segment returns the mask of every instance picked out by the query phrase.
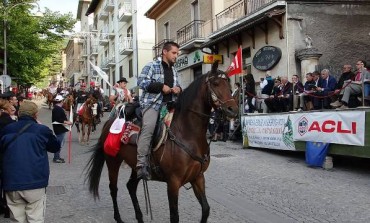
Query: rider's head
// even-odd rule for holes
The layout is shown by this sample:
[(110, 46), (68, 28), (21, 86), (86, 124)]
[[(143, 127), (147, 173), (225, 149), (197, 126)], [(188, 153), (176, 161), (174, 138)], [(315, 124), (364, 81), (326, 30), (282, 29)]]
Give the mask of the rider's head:
[(124, 77), (122, 78), (118, 81), (117, 80), (117, 84), (119, 84), (119, 87), (123, 89), (124, 87), (125, 89), (128, 82), (126, 78)]
[(163, 47), (162, 52), (162, 60), (170, 65), (176, 64), (175, 63), (179, 53), (179, 47), (180, 47), (177, 43), (170, 41), (171, 42), (166, 42)]

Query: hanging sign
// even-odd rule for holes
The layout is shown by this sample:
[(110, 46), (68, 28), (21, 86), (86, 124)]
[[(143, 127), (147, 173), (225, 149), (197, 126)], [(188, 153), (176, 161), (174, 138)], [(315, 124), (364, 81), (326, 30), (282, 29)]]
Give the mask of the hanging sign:
[(264, 46), (254, 55), (253, 62), (253, 66), (257, 69), (262, 71), (266, 71), (271, 69), (280, 61), (282, 54), (281, 49), (273, 46)]

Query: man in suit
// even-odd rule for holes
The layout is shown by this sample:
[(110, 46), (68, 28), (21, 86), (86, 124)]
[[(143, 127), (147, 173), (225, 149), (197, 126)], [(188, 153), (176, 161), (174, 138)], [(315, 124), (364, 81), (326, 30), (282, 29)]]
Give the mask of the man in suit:
[(328, 69), (323, 69), (321, 72), (321, 82), (320, 80), (316, 89), (316, 93), (314, 95), (313, 101), (314, 109), (321, 109), (323, 108), (328, 109), (332, 108), (330, 106), (331, 101), (329, 95), (330, 93), (334, 92), (336, 85), (336, 80), (332, 75), (331, 77), (330, 73)]

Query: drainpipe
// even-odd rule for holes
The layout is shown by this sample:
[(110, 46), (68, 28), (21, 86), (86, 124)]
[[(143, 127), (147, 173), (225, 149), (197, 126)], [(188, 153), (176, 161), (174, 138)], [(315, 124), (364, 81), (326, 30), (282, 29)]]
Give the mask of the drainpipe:
[[(115, 62), (115, 78), (117, 82), (120, 79), (119, 74), (119, 41), (118, 28), (119, 30), (118, 23), (118, 4), (117, 0), (114, 0), (114, 15), (113, 19), (114, 31), (114, 36), (115, 42), (114, 48)], [(115, 84), (114, 82), (113, 84)]]
[(286, 39), (287, 55), (287, 75), (289, 79), (290, 71), (290, 59), (289, 42), (289, 33), (288, 28), (289, 30), (288, 23), (288, 4), (286, 0), (285, 2), (285, 7), (286, 11), (285, 16), (285, 21), (286, 35)]

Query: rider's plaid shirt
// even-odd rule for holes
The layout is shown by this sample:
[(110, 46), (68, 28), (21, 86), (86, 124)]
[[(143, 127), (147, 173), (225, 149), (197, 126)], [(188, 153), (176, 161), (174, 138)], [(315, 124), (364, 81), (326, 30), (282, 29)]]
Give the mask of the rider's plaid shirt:
[[(163, 97), (162, 93), (157, 94), (155, 93), (149, 93), (146, 88), (153, 82), (157, 82), (164, 83), (164, 71), (160, 60), (156, 60), (147, 64), (142, 70), (138, 77), (138, 81), (137, 83), (139, 87), (143, 90), (143, 94), (141, 95), (140, 100), (141, 108), (144, 110), (151, 107), (158, 111), (162, 103)], [(174, 76), (174, 86), (180, 86), (178, 80), (178, 74), (173, 65), (172, 69)], [(175, 100), (175, 98), (172, 99)]]

